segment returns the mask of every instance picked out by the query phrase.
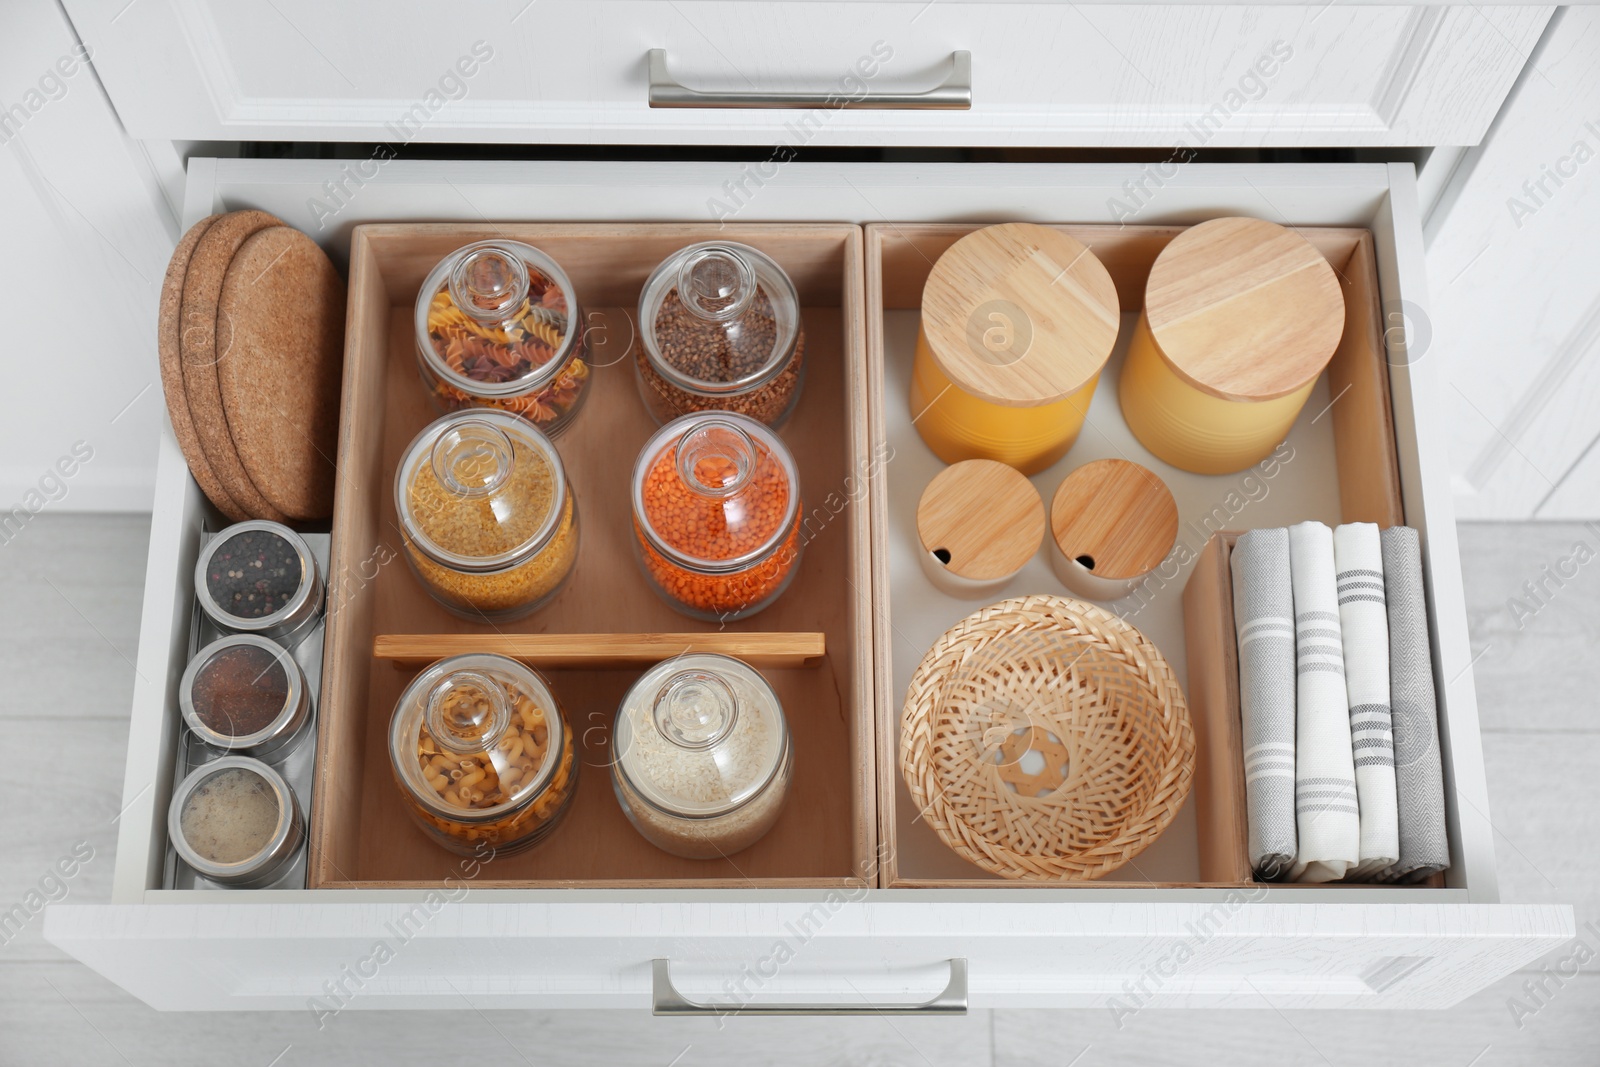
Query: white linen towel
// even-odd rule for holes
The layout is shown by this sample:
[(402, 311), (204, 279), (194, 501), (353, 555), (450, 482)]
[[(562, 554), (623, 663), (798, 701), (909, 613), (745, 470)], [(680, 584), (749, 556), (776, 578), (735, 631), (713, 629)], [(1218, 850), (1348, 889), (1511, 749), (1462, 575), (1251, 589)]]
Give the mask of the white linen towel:
[(1380, 875), (1387, 880), (1412, 880), (1450, 866), (1445, 823), (1444, 795), (1437, 721), (1438, 715), (1418, 533), (1404, 526), (1382, 530), (1381, 539), (1389, 626), (1391, 691), (1399, 820), (1399, 861)]
[(1346, 687), (1332, 534), (1321, 522), (1304, 522), (1289, 528), (1296, 631), (1297, 677), (1296, 796), (1298, 852), (1289, 877), (1297, 882), (1325, 882), (1340, 879), (1360, 861), (1360, 827)]
[(1287, 877), (1296, 857), (1295, 769), (1296, 645), (1289, 539), (1286, 529), (1260, 529), (1241, 534), (1231, 554), (1234, 617), (1238, 647), (1243, 749), (1250, 863), (1257, 877), (1268, 882)]
[(1338, 526), (1333, 534), (1343, 652), (1360, 823), (1360, 858), (1350, 877), (1368, 877), (1394, 864), (1399, 858), (1399, 838), (1390, 701), (1389, 638), (1379, 530), (1373, 523), (1357, 523)]

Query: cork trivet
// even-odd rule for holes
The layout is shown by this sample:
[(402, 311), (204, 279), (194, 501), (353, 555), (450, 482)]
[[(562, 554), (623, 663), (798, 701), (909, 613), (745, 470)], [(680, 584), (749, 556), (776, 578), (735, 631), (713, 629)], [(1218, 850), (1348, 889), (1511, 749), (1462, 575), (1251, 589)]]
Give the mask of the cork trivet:
[(216, 344), (215, 326), (218, 304), (226, 271), (239, 247), (257, 231), (282, 224), (276, 217), (261, 211), (247, 210), (229, 213), (216, 220), (200, 238), (190, 262), (181, 303), (183, 328), (180, 348), (185, 389), (191, 418), (205, 456), (226, 491), (249, 517), (285, 521), (289, 518), (257, 490), (237, 455), (224, 412), (216, 364), (229, 355)]
[(274, 506), (295, 520), (317, 520), (332, 515), (345, 313), (345, 287), (327, 255), (307, 235), (288, 227), (274, 227), (256, 232), (239, 248), (225, 274), (216, 322), (218, 348), (228, 355), (216, 364), (223, 405), (235, 449), (254, 486)]
[(158, 350), (160, 374), (170, 422), (191, 473), (207, 498), (230, 520), (239, 521), (247, 517), (226, 491), (206, 458), (190, 415), (184, 384), (180, 349), (182, 293), (189, 264), (196, 245), (219, 215), (213, 215), (200, 220), (183, 235), (169, 261), (161, 292), (158, 322)]

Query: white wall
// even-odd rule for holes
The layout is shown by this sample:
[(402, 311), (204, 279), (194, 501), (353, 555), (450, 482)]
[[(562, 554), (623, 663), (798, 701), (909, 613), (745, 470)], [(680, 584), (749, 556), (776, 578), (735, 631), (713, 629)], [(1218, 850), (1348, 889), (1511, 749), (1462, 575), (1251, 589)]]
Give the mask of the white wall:
[[(155, 344), (155, 319), (161, 279), (176, 235), (176, 213), (162, 195), (156, 168), (140, 144), (126, 137), (93, 72), (73, 56), (78, 42), (60, 9), (36, 0), (11, 0), (0, 5), (0, 109), (10, 113), (0, 131), (0, 297), (5, 326), (0, 347), (0, 512), (30, 503), (54, 510), (148, 510), (153, 490), (155, 445), (163, 407)], [(58, 482), (49, 472), (79, 442), (93, 457)]]

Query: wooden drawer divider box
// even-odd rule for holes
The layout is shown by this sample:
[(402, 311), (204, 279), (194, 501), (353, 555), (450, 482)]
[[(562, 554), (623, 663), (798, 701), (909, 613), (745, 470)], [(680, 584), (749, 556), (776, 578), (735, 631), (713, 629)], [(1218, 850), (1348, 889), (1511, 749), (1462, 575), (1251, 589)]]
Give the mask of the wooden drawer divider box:
[(632, 353), (637, 295), (654, 265), (683, 245), (713, 238), (745, 242), (770, 254), (791, 274), (801, 297), (808, 375), (799, 407), (782, 432), (799, 464), (804, 513), (800, 572), (783, 597), (755, 617), (726, 624), (729, 631), (824, 632), (828, 652), (819, 664), (766, 671), (786, 709), (797, 753), (787, 809), (769, 835), (731, 859), (696, 861), (672, 856), (650, 845), (626, 820), (610, 785), (610, 727), (617, 704), (640, 670), (560, 670), (547, 675), (566, 710), (582, 760), (579, 791), (565, 822), (538, 849), (472, 866), (474, 887), (839, 886), (874, 879), (873, 700), (866, 506), (845, 506), (856, 466), (866, 463), (865, 378), (861, 306), (861, 230), (849, 225), (551, 225), (509, 224), (376, 224), (357, 227), (351, 243), (349, 313), (332, 556), (331, 614), (320, 708), (319, 763), (310, 832), (310, 888), (429, 888), (463, 877), (463, 860), (441, 849), (412, 824), (390, 770), (386, 732), (395, 700), (417, 669), (374, 657), (374, 640), (387, 634), (495, 634), (498, 629), (456, 618), (433, 602), (404, 562), (393, 502), (394, 469), (411, 438), (436, 416), (416, 372), (412, 308), (423, 277), (437, 260), (467, 242), (499, 236), (532, 244), (550, 254), (570, 275), (587, 318), (594, 376), (586, 406), (556, 443), (577, 495), (581, 548), (575, 573), (556, 600), (527, 618), (497, 628), (508, 633), (704, 632), (718, 628), (675, 613), (650, 590), (633, 560), (629, 483), (634, 457), (655, 427), (636, 391)]

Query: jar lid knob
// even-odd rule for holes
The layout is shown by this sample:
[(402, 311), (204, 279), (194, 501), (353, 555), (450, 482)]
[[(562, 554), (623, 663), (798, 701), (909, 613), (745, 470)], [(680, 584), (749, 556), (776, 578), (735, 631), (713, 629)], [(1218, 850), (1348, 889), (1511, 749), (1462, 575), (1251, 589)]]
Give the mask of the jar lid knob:
[(464, 419), (448, 427), (435, 442), (430, 453), (433, 471), (441, 484), (454, 494), (465, 497), (485, 496), (501, 486), (511, 474), (515, 459), (514, 445), (506, 433), (488, 421), (480, 419)]
[(738, 716), (738, 700), (733, 690), (724, 679), (709, 671), (688, 669), (669, 677), (656, 698), (653, 709), (654, 720), (660, 733), (672, 743), (686, 749), (705, 749), (724, 739), (732, 730)]
[(448, 675), (433, 687), (428, 696), (424, 721), (429, 733), (440, 747), (456, 754), (470, 754), (485, 751), (503, 736), (510, 723), (511, 704), (504, 687), (488, 675), (477, 671), (463, 670)]
[(730, 420), (711, 417), (687, 430), (677, 443), (676, 454), (678, 472), (684, 483), (693, 491), (704, 496), (725, 497), (732, 495), (745, 485), (753, 475), (757, 458), (756, 445), (747, 432)]
[(755, 269), (748, 257), (734, 248), (721, 245), (712, 245), (699, 249), (687, 256), (679, 268), (677, 286), (680, 300), (693, 314), (708, 321), (723, 322), (736, 318), (744, 312), (756, 295), (757, 290)]
[(520, 306), (529, 293), (530, 281), (527, 267), (520, 256), (511, 250), (492, 245), (474, 248), (462, 256), (452, 269), (449, 278), (450, 295), (457, 307), (474, 318), (483, 321), (502, 321)]

